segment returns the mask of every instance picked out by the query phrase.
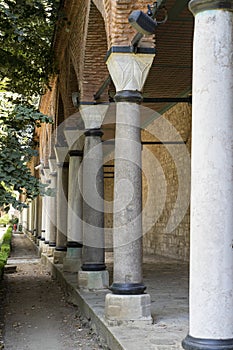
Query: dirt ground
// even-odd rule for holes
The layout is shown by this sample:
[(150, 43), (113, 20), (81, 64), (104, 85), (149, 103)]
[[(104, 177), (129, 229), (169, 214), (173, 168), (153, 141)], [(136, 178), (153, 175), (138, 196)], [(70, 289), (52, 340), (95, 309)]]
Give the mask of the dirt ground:
[(91, 350), (99, 350), (103, 348), (98, 344), (96, 335), (93, 334), (87, 323), (80, 317), (78, 308), (67, 303), (64, 292), (56, 281), (52, 280), (51, 277), (41, 264), (34, 246), (23, 234), (15, 234), (13, 238), (13, 250), (8, 263), (17, 266), (17, 272), (10, 274), (5, 274), (0, 292), (2, 313), (0, 319), (3, 330), (3, 341), (4, 345), (0, 345), (0, 349), (13, 350), (70, 350), (74, 349)]

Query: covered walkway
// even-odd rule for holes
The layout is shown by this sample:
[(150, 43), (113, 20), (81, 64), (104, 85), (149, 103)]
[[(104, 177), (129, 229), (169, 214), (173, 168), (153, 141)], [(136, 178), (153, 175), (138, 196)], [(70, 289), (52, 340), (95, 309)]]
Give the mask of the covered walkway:
[[(143, 349), (152, 350), (177, 350), (182, 349), (181, 343), (188, 331), (188, 264), (177, 260), (152, 256), (144, 256), (143, 275), (147, 290), (151, 297), (151, 309), (153, 320), (153, 324), (144, 325), (146, 323), (138, 321), (126, 324), (110, 325), (106, 321), (104, 316), (105, 308), (105, 296), (110, 291), (88, 291), (77, 289), (78, 274), (64, 272), (62, 266), (58, 264), (53, 264), (52, 258), (42, 254), (42, 262), (48, 269), (65, 287), (69, 296), (69, 300), (80, 308), (82, 312), (90, 322), (92, 327), (106, 344), (113, 350), (139, 350)], [(112, 253), (106, 253), (106, 264), (110, 274), (110, 284), (112, 277)]]

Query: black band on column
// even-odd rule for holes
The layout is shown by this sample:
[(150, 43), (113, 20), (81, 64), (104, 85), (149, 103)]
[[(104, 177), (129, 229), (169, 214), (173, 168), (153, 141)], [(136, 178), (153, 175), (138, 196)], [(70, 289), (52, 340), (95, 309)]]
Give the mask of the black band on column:
[(114, 97), (115, 102), (127, 102), (136, 103), (140, 104), (143, 100), (143, 98), (142, 93), (136, 90), (121, 90), (123, 91), (118, 91)]
[(230, 0), (191, 0), (189, 3), (189, 8), (191, 12), (195, 15), (199, 13), (199, 12), (211, 10), (217, 10), (219, 9), (224, 10), (233, 11), (233, 2)]
[(49, 242), (49, 246), (52, 247), (56, 247), (56, 243), (54, 242)]
[(54, 249), (57, 251), (59, 251), (63, 252), (67, 251), (67, 248), (65, 247), (59, 247), (59, 246)]
[(83, 244), (78, 242), (73, 241), (69, 241), (68, 243), (67, 241), (67, 248), (82, 248), (83, 246)]
[(44, 244), (45, 243), (47, 245), (49, 245), (49, 241), (45, 240)]
[(62, 163), (57, 163), (57, 167), (60, 168), (69, 168), (69, 162), (60, 162)]
[(144, 293), (146, 289), (145, 285), (140, 283), (113, 283), (109, 290), (111, 290), (113, 294), (124, 295), (137, 295), (144, 294)]
[(210, 339), (203, 339), (195, 338), (189, 335), (183, 340), (182, 345), (185, 350), (233, 350), (233, 339), (228, 339), (224, 340), (218, 339), (220, 340)]
[(101, 129), (89, 129), (85, 131), (84, 134), (86, 137), (89, 136), (94, 136), (92, 137), (97, 136), (102, 137), (104, 133), (103, 132)]
[(82, 157), (83, 155), (83, 151), (79, 150), (71, 150), (70, 152), (69, 150), (69, 155), (72, 157)]
[(81, 267), (82, 270), (85, 271), (102, 271), (106, 270), (106, 266), (103, 262), (103, 264), (99, 263), (101, 264), (84, 263)]
[(41, 237), (41, 241), (45, 241), (45, 238), (43, 237)]

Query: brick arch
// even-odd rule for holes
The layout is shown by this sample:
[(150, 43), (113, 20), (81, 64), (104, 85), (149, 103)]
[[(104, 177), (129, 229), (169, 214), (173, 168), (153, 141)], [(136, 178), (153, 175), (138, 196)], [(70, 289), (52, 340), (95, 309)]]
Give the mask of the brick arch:
[(60, 146), (62, 146), (66, 144), (64, 133), (63, 133), (65, 116), (65, 104), (64, 106), (65, 101), (64, 97), (61, 92), (62, 91), (58, 91), (57, 100), (57, 110), (55, 120), (55, 126), (56, 124), (55, 133), (55, 143)]
[[(94, 100), (93, 96), (105, 80), (109, 73), (108, 72), (105, 62), (105, 57), (108, 49), (107, 38), (105, 27), (105, 22), (103, 17), (101, 13), (92, 1), (90, 4), (89, 18), (86, 36), (85, 45), (85, 52), (83, 60), (82, 78), (81, 93), (81, 100), (86, 101), (92, 101)], [(107, 92), (101, 96), (102, 100), (108, 100)]]
[(59, 80), (59, 89), (62, 96), (62, 99), (64, 107), (64, 119), (66, 119), (76, 111), (76, 109), (72, 101), (72, 93), (78, 91), (79, 91), (77, 75), (76, 74), (72, 60), (69, 47), (67, 47), (63, 60), (63, 63), (60, 69)]
[[(107, 36), (108, 48), (115, 46), (129, 46), (136, 32), (131, 26), (128, 21), (128, 17), (133, 10), (141, 10), (146, 13), (147, 11), (148, 0), (109, 0), (92, 0), (98, 9), (101, 13), (104, 19)], [(154, 47), (154, 40), (153, 36), (148, 36), (143, 38), (141, 45), (149, 47)]]

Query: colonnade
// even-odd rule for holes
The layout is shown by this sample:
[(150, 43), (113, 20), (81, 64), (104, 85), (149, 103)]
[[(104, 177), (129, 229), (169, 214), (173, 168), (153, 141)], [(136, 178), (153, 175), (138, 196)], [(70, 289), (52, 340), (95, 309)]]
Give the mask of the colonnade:
[[(108, 104), (81, 104), (80, 113), (85, 125), (85, 131), (75, 130), (65, 130), (68, 147), (55, 147), (56, 159), (56, 167), (51, 165), (45, 178), (50, 178), (50, 186), (57, 188), (56, 197), (42, 197), (42, 208), (41, 241), (49, 244), (53, 251), (54, 263), (62, 263), (65, 271), (77, 273), (77, 282), (80, 288), (91, 290), (110, 288), (106, 297), (105, 310), (106, 320), (110, 322), (138, 321), (151, 323), (150, 298), (142, 279), (142, 199), (140, 104), (142, 100), (142, 90), (155, 55), (154, 50), (149, 48), (139, 48), (137, 53), (132, 53), (131, 48), (113, 47), (109, 50), (106, 63), (117, 92), (115, 98), (116, 108), (115, 163), (113, 225), (114, 270), (113, 283), (110, 287), (108, 273), (105, 265), (103, 168), (102, 135), (101, 126), (108, 108)], [(232, 179), (233, 157), (233, 67), (232, 63), (233, 41), (233, 1), (191, 0), (189, 6), (195, 17), (193, 76), (192, 174), (191, 211), (190, 304), (190, 332), (183, 342), (184, 350), (206, 350), (233, 349), (233, 183)], [(79, 137), (84, 134), (84, 140)], [(32, 205), (29, 210), (33, 211)]]

